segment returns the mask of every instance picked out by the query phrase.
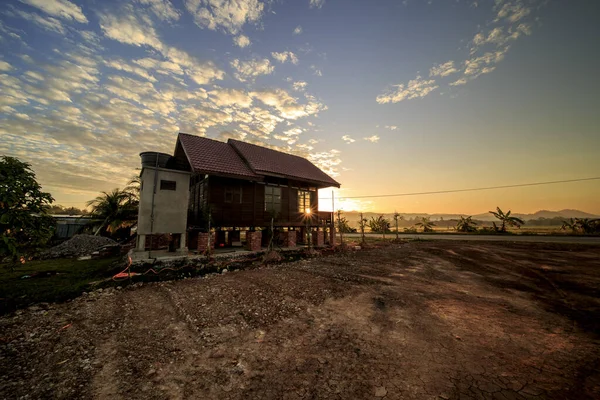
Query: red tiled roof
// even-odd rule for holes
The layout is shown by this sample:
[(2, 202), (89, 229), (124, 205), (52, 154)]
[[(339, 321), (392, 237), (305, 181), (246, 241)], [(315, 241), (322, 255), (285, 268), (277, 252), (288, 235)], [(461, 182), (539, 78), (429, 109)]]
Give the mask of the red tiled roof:
[(190, 164), (194, 172), (232, 176), (236, 176), (246, 178), (261, 179), (262, 177), (254, 173), (246, 164), (238, 154), (229, 144), (211, 139), (183, 133), (180, 133), (178, 139), (182, 146)]
[(277, 176), (309, 182), (322, 187), (334, 186), (340, 187), (339, 183), (330, 177), (309, 161), (304, 158), (236, 140), (230, 139), (226, 143), (202, 137), (181, 133), (178, 139), (182, 146), (190, 164), (194, 172), (214, 174), (260, 180), (266, 175)]
[(312, 182), (326, 186), (334, 186), (338, 187), (341, 185), (305, 158), (289, 154), (263, 147), (232, 139), (229, 139), (227, 143), (234, 147), (245, 160), (255, 173), (259, 174), (268, 175), (283, 176), (289, 178)]

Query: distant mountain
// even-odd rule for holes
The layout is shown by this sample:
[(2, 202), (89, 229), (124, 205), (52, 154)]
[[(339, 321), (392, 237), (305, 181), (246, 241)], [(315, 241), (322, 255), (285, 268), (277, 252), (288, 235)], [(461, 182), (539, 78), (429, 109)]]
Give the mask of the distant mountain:
[[(600, 218), (600, 216), (573, 209), (566, 209), (558, 211), (541, 210), (532, 214), (514, 213), (511, 214), (526, 221), (529, 220), (543, 218), (593, 218)], [(469, 214), (442, 214), (412, 213), (399, 213), (406, 220), (413, 220), (422, 217), (429, 217), (433, 221), (458, 219), (462, 216), (469, 216)], [(352, 224), (358, 222), (359, 218), (359, 212), (355, 211), (343, 212), (343, 216)], [(496, 221), (496, 219), (490, 212), (473, 215), (473, 220), (486, 221)], [(368, 219), (381, 215), (381, 213), (371, 212), (364, 212), (364, 218)], [(393, 218), (393, 213), (383, 213), (384, 216), (391, 221)]]

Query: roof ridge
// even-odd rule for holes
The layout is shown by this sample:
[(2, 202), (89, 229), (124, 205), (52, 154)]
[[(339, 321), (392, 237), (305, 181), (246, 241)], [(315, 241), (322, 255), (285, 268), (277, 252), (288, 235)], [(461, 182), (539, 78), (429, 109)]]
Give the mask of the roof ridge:
[(227, 142), (222, 141), (204, 136), (200, 136), (187, 133), (183, 132), (179, 132), (178, 135), (183, 135), (190, 136), (196, 138), (208, 140), (215, 142), (221, 143), (223, 144), (227, 144)]
[(289, 156), (298, 158), (310, 162), (307, 158), (299, 156), (294, 154), (288, 153), (282, 151), (269, 148), (270, 147), (261, 146), (251, 143), (242, 141), (235, 139), (229, 138), (227, 142), (228, 144), (231, 140), (231, 142), (235, 142), (245, 144), (243, 145), (248, 145), (264, 149), (272, 151)]

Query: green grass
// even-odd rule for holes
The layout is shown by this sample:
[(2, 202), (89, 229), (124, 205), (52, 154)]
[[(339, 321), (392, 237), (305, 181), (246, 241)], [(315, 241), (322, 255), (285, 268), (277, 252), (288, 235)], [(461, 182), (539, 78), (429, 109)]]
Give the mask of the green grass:
[(0, 315), (22, 308), (34, 303), (43, 302), (57, 302), (76, 297), (88, 289), (90, 282), (106, 279), (124, 267), (115, 264), (116, 258), (79, 261), (72, 259), (61, 259), (30, 261), (20, 266), (11, 272), (6, 265), (0, 265)]

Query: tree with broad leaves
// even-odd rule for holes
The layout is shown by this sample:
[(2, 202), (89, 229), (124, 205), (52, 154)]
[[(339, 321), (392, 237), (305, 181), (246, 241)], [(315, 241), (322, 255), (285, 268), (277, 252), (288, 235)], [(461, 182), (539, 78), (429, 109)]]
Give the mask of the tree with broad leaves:
[(34, 251), (44, 246), (53, 235), (55, 228), (55, 220), (47, 214), (47, 210), (54, 200), (50, 194), (42, 191), (41, 185), (37, 181), (30, 164), (21, 161), (13, 157), (3, 156), (0, 162), (0, 229), (2, 236), (0, 243), (0, 259), (10, 256), (12, 269), (19, 260), (23, 261), (27, 252)]
[(460, 220), (457, 222), (456, 229), (459, 232), (469, 233), (474, 232), (478, 229), (476, 227), (477, 223), (473, 221), (472, 220), (472, 216), (465, 218), (462, 216), (460, 216)]
[(571, 233), (575, 234), (578, 232), (579, 226), (577, 219), (571, 218), (567, 221), (563, 221), (561, 228), (563, 230), (571, 230)]
[(382, 233), (383, 235), (384, 240), (385, 238), (385, 233), (390, 231), (390, 224), (389, 220), (386, 219), (383, 214), (382, 214), (377, 217), (377, 218), (373, 217), (369, 220), (368, 224), (372, 232), (378, 233)]
[(498, 206), (496, 212), (488, 211), (493, 215), (502, 223), (498, 231), (505, 233), (506, 231), (506, 226), (514, 226), (520, 229), (520, 226), (526, 224), (523, 220), (517, 217), (511, 216), (511, 211), (504, 213)]
[(431, 221), (429, 217), (423, 217), (419, 222), (415, 223), (416, 228), (417, 227), (421, 227), (423, 230), (423, 232), (433, 232), (433, 226), (435, 226), (435, 223)]

